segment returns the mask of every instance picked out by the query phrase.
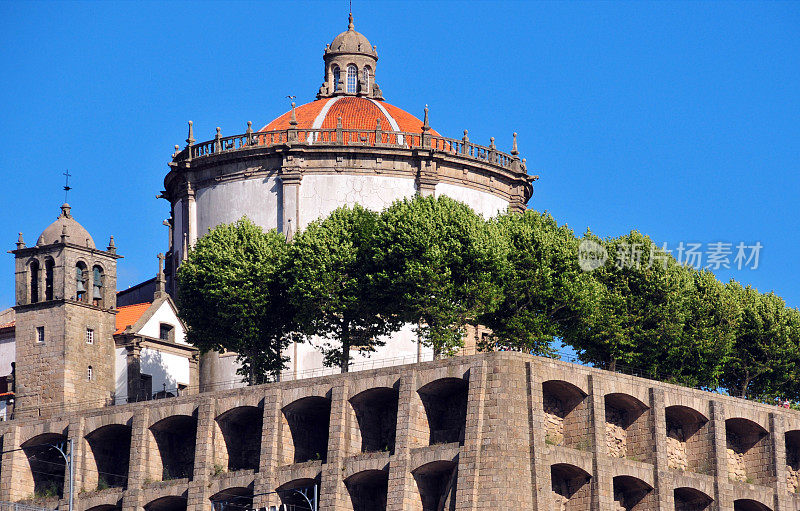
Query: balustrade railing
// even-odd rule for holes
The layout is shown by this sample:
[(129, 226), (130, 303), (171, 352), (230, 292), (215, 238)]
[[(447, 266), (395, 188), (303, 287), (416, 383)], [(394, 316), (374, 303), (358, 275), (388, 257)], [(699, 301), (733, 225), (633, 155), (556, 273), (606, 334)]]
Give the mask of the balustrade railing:
[(370, 130), (330, 128), (328, 129), (294, 129), (260, 132), (249, 131), (244, 134), (222, 137), (219, 131), (214, 139), (197, 143), (190, 143), (184, 150), (176, 152), (174, 158), (178, 160), (201, 158), (211, 155), (253, 148), (285, 144), (370, 146), (375, 147), (426, 148), (475, 159), (511, 169), (518, 158), (515, 152), (509, 154), (496, 150), (494, 143), (489, 147), (469, 142), (466, 136), (461, 140), (420, 133), (387, 131), (379, 129)]

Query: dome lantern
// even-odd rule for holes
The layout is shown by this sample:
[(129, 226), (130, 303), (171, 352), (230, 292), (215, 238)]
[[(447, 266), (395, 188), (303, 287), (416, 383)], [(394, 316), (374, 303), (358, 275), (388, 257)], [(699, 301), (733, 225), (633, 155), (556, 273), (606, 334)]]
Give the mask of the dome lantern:
[(317, 99), (339, 96), (359, 96), (379, 100), (383, 99), (380, 88), (375, 82), (375, 71), (378, 58), (376, 49), (364, 35), (355, 30), (352, 13), (349, 16), (348, 30), (337, 35), (330, 44), (326, 46), (323, 58), (325, 65), (325, 76), (324, 81), (317, 94)]

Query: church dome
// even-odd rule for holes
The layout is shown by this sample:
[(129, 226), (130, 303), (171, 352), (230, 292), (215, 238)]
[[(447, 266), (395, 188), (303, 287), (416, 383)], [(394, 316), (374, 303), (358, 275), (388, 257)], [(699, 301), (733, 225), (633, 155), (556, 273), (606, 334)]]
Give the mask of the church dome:
[(350, 13), (348, 30), (337, 35), (326, 50), (326, 53), (339, 54), (339, 53), (354, 54), (364, 54), (377, 57), (377, 53), (365, 36), (359, 32), (355, 31), (352, 14)]
[[(397, 131), (411, 133), (422, 133), (423, 121), (400, 108), (383, 101), (354, 96), (337, 96), (329, 98), (323, 98), (300, 106), (295, 109), (297, 124), (294, 128), (302, 130), (307, 129), (335, 129), (341, 116), (341, 129), (376, 130), (377, 122), (380, 119), (380, 129), (384, 131)], [(260, 131), (285, 130), (291, 128), (292, 111), (290, 110), (264, 126)], [(431, 129), (432, 136), (441, 136)]]
[(95, 248), (94, 242), (88, 231), (73, 218), (70, 213), (71, 207), (66, 203), (61, 206), (61, 213), (57, 219), (44, 230), (38, 239), (37, 246), (51, 244), (60, 242), (63, 234), (67, 234), (67, 242), (91, 248)]

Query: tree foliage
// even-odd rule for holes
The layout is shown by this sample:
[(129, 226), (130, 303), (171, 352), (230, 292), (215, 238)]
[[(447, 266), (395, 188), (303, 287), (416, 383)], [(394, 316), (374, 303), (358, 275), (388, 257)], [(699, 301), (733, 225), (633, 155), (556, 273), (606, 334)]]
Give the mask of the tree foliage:
[(800, 315), (796, 309), (787, 308), (783, 300), (772, 293), (762, 294), (749, 286), (745, 287), (733, 280), (727, 286), (741, 309), (741, 315), (735, 332), (730, 354), (724, 369), (722, 383), (731, 393), (744, 397), (756, 397), (762, 399), (780, 398), (791, 396), (800, 401), (797, 391), (800, 374)]
[(338, 365), (344, 373), (348, 371), (351, 348), (364, 352), (371, 352), (384, 343), (380, 337), (399, 327), (399, 323), (387, 314), (380, 296), (371, 284), (371, 262), (372, 242), (378, 215), (357, 205), (351, 209), (344, 207), (336, 210), (327, 218), (313, 222), (294, 238), (290, 253), (290, 263), (285, 276), (290, 299), (296, 311), (297, 329), (308, 337), (317, 336), (321, 338), (321, 348), (327, 365)]
[(504, 256), (505, 245), (490, 233), (485, 221), (465, 204), (443, 197), (418, 197), (395, 202), (379, 216), (372, 247), (375, 267), (374, 284), (392, 303), (391, 313), (409, 323), (417, 324), (419, 337), (422, 343), (433, 348), (435, 355), (450, 354), (462, 345), (466, 324), (473, 324), (482, 311), (492, 309), (501, 299), (501, 289), (494, 277)]
[[(288, 244), (275, 230), (266, 233), (246, 219), (216, 228), (198, 241), (178, 271), (180, 316), (189, 327), (188, 340), (203, 350), (237, 351), (247, 380), (254, 383), (283, 369), (286, 358), (281, 355), (292, 338), (318, 341), (326, 363), (349, 370), (351, 349), (371, 353), (404, 324), (416, 324), (420, 341), (438, 356), (455, 353), (462, 345), (466, 326), (482, 324), (492, 329), (492, 339), (482, 349), (500, 348), (558, 357), (555, 345), (562, 342), (574, 348), (582, 362), (606, 369), (632, 371), (671, 382), (767, 400), (782, 399), (800, 400), (800, 314), (772, 293), (764, 294), (733, 281), (723, 285), (712, 273), (683, 266), (638, 231), (603, 240), (588, 232), (579, 240), (567, 226), (559, 226), (551, 216), (533, 211), (503, 214), (488, 222), (465, 205), (446, 197), (417, 197), (396, 202), (379, 214), (359, 207), (337, 209), (329, 217), (313, 222)], [(585, 242), (601, 249), (608, 259), (596, 268), (581, 268), (579, 251)]]
[(288, 253), (288, 247), (283, 236), (274, 231), (265, 232), (245, 217), (232, 224), (219, 225), (197, 241), (178, 270), (178, 297), (179, 315), (188, 327), (187, 340), (203, 351), (236, 351), (241, 366), (238, 372), (251, 384), (260, 382), (284, 369), (287, 358), (281, 354), (289, 343), (293, 313), (289, 306), (280, 278)]
[(554, 353), (553, 342), (575, 328), (575, 323), (590, 313), (597, 298), (597, 285), (590, 275), (578, 266), (578, 241), (570, 228), (559, 226), (549, 214), (541, 214), (531, 209), (520, 214), (511, 213), (500, 216), (490, 223), (490, 234), (507, 245), (503, 252), (506, 256), (498, 266), (498, 270), (494, 275), (501, 289), (501, 298), (497, 307), (483, 312), (478, 318), (479, 322), (492, 330), (494, 339), (500, 346), (551, 357)]
[[(664, 356), (653, 356), (666, 348), (680, 344), (685, 317), (685, 302), (690, 283), (686, 272), (673, 261), (666, 259), (666, 264), (655, 260), (650, 264), (651, 249), (657, 250), (649, 238), (634, 231), (627, 235), (603, 242), (608, 254), (608, 262), (589, 273), (599, 286), (597, 300), (591, 312), (581, 318), (565, 337), (565, 341), (577, 349), (581, 360), (605, 369), (616, 370), (618, 364), (653, 374), (670, 374), (669, 368), (664, 366)], [(585, 238), (600, 244), (599, 239), (588, 233)]]

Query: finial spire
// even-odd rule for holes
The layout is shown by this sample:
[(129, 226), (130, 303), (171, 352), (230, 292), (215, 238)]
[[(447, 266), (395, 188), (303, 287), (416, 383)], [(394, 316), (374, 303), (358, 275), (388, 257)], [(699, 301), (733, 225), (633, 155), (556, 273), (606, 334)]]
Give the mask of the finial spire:
[(519, 154), (519, 152), (517, 146), (517, 134), (515, 131), (513, 134), (513, 143), (512, 147), (511, 154), (515, 156)]
[(429, 119), (429, 111), (428, 106), (426, 103), (424, 110), (424, 116), (422, 129), (425, 133), (426, 132), (430, 130)]
[(66, 202), (60, 206), (62, 207), (60, 208), (62, 212), (61, 216), (68, 218), (71, 218), (71, 206), (67, 203)]
[(354, 24), (352, 12), (352, 8), (351, 11), (349, 14), (349, 19), (348, 30), (354, 30)]
[(158, 299), (166, 294), (166, 282), (164, 274), (164, 264), (165, 256), (162, 252), (157, 255), (159, 261), (158, 264), (158, 272), (156, 278), (156, 284), (154, 296), (154, 299)]
[(116, 253), (116, 249), (114, 237), (112, 234), (110, 237), (109, 243), (107, 247), (107, 251), (111, 253)]
[(22, 249), (26, 247), (25, 243), (23, 239), (23, 233), (19, 231), (18, 239), (16, 245), (18, 250)]
[(189, 127), (188, 136), (186, 140), (186, 141), (188, 145), (193, 145), (195, 141), (194, 137), (193, 136), (193, 123), (191, 120), (187, 122)]
[(296, 106), (295, 102), (291, 102), (291, 118), (290, 125), (295, 126), (298, 124), (297, 118), (296, 117), (295, 106)]

